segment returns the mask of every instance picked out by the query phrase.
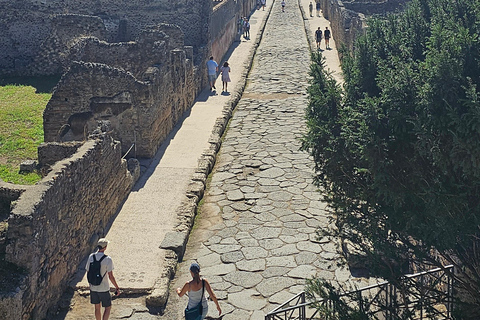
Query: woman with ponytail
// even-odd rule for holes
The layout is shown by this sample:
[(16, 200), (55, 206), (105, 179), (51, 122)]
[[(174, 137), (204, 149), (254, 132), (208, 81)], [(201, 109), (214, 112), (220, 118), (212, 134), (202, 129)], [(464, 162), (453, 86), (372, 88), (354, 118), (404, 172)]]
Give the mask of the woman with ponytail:
[(200, 266), (196, 263), (192, 263), (190, 267), (190, 272), (192, 277), (191, 281), (186, 282), (183, 288), (177, 288), (176, 292), (181, 297), (188, 292), (189, 301), (185, 313), (186, 320), (204, 320), (208, 311), (208, 304), (204, 292), (207, 291), (211, 299), (216, 305), (220, 316), (221, 314), (221, 309), (217, 299), (207, 279), (202, 279), (200, 276)]

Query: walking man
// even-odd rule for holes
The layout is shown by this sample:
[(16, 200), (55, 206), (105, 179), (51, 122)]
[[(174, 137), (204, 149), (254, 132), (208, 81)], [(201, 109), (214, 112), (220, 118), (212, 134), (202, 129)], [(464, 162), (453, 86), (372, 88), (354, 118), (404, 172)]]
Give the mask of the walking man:
[[(113, 262), (111, 258), (104, 253), (106, 249), (109, 241), (102, 237), (98, 242), (97, 247), (97, 252), (90, 254), (89, 259), (88, 257), (86, 268), (88, 277), (90, 282), (89, 270), (92, 266), (92, 272), (95, 267), (96, 262), (100, 262), (99, 274), (100, 274), (99, 280), (100, 284), (96, 285), (89, 283), (90, 287), (90, 296), (91, 304), (95, 304), (95, 316), (96, 320), (108, 320), (111, 312), (112, 299), (110, 293), (110, 286), (109, 279), (116, 288), (115, 295), (117, 297), (120, 293), (120, 289), (113, 274)], [(102, 318), (101, 308), (105, 308)]]
[(281, 3), (282, 8), (282, 12), (286, 12), (283, 10), (285, 10), (285, 6), (286, 4), (285, 0), (282, 0)]
[(311, 2), (310, 1), (309, 8), (310, 17), (313, 17), (313, 3)]
[(211, 92), (214, 88), (216, 91), (215, 84), (216, 78), (218, 70), (218, 64), (213, 60), (213, 56), (211, 56), (209, 60), (207, 62), (208, 77), (210, 86), (210, 90)]
[(317, 17), (320, 17), (320, 11), (321, 9), (320, 0), (316, 0), (316, 9)]
[(330, 49), (329, 42), (330, 37), (331, 39), (331, 33), (327, 26), (324, 32), (325, 43), (326, 45), (326, 49)]
[(322, 36), (322, 31), (320, 27), (319, 26), (315, 33), (317, 49), (318, 51), (320, 48)]

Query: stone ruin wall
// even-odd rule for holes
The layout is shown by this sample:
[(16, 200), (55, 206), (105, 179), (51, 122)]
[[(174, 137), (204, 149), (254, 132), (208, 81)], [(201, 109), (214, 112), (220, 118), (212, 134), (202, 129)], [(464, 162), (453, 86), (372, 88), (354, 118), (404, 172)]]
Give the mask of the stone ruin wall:
[(360, 35), (364, 33), (367, 26), (366, 17), (373, 15), (382, 15), (399, 10), (409, 1), (406, 0), (368, 1), (350, 1), (328, 0), (320, 0), (322, 12), (325, 18), (329, 20), (331, 24), (332, 33), (338, 47), (343, 43), (349, 50), (353, 50), (356, 38)]
[(214, 7), (211, 16), (209, 31), (211, 38), (211, 51), (212, 55), (219, 64), (222, 62), (222, 57), (224, 57), (233, 42), (238, 39), (239, 40), (238, 28), (237, 23), (240, 17), (245, 16), (249, 16), (256, 6), (256, 0), (234, 1), (230, 0), (228, 1), (223, 1)]
[(139, 167), (132, 158), (127, 169), (127, 160), (122, 160), (120, 144), (105, 132), (83, 143), (57, 144), (44, 144), (39, 147), (39, 160), (47, 162), (41, 164), (53, 163), (59, 158), (58, 154), (70, 157), (55, 163), (46, 177), (35, 186), (21, 190), (8, 220), (6, 260), (26, 270), (21, 283), (14, 292), (0, 293), (0, 313), (2, 319), (21, 320), (46, 318), (48, 309), (55, 305), (76, 272), (80, 261), (94, 248), (98, 238), (105, 235), (109, 224), (139, 175)]
[[(209, 17), (212, 11), (212, 0), (199, 1), (193, 0), (180, 1), (156, 0), (139, 0), (135, 1), (121, 0), (104, 0), (100, 1), (82, 0), (26, 0), (20, 1), (0, 0), (0, 27), (2, 31), (0, 35), (0, 76), (13, 75), (30, 75), (42, 68), (33, 64), (40, 51), (41, 46), (50, 48), (52, 53), (60, 49), (47, 41), (63, 21), (50, 18), (55, 15), (78, 16), (90, 16), (91, 28), (82, 29), (85, 25), (81, 18), (72, 21), (64, 20), (71, 28), (70, 35), (95, 36), (102, 40), (110, 42), (125, 42), (130, 41), (138, 37), (146, 27), (162, 23), (166, 23), (178, 25), (185, 35), (185, 44), (194, 47), (195, 54), (201, 54), (209, 40)], [(104, 26), (102, 31), (96, 27), (95, 18), (101, 20)]]
[(68, 55), (71, 64), (55, 88), (53, 95), (44, 112), (44, 141), (67, 141), (84, 140), (97, 126), (98, 121), (107, 122), (114, 138), (122, 143), (123, 152), (127, 151), (132, 144), (136, 143), (137, 157), (153, 157), (158, 148), (185, 111), (191, 107), (197, 93), (201, 88), (203, 81), (195, 79), (192, 47), (183, 47), (183, 34), (178, 27), (170, 25), (161, 25), (143, 32), (135, 42), (117, 43), (111, 44), (92, 37), (80, 38), (69, 50)]

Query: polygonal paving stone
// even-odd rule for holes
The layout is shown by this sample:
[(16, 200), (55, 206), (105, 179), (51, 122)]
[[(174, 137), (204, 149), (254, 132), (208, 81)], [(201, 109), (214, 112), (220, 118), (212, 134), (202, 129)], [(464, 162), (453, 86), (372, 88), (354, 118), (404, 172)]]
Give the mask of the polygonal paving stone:
[(238, 189), (236, 190), (228, 191), (227, 194), (227, 199), (231, 201), (236, 201), (243, 200), (245, 198), (243, 193), (239, 190)]
[(262, 227), (261, 227), (251, 232), (252, 237), (258, 239), (277, 238), (281, 232), (282, 231), (280, 228)]
[(295, 260), (298, 265), (308, 264), (312, 264), (318, 257), (317, 254), (310, 252), (309, 252), (303, 251), (305, 252), (301, 252), (296, 255), (295, 256)]
[(292, 256), (288, 256), (286, 257), (269, 257), (265, 260), (267, 260), (267, 267), (275, 267), (273, 266), (280, 267), (296, 267), (297, 265), (295, 262), (294, 257)]
[(200, 266), (203, 268), (211, 266), (217, 265), (220, 263), (221, 263), (220, 255), (216, 253), (212, 253), (205, 256), (198, 257), (197, 260)]
[(279, 239), (275, 238), (273, 239), (263, 239), (258, 241), (259, 245), (265, 249), (268, 250), (270, 250), (282, 247), (284, 244), (284, 242)]
[(268, 300), (269, 302), (275, 304), (282, 304), (289, 300), (290, 299), (295, 296), (295, 295), (287, 291), (281, 291), (271, 296)]
[(269, 194), (267, 198), (278, 202), (289, 202), (292, 198), (292, 194), (288, 192), (282, 191), (277, 191)]
[(240, 286), (247, 289), (253, 287), (262, 281), (263, 278), (260, 274), (256, 273), (241, 271), (234, 271), (224, 276), (224, 279), (229, 282), (230, 282), (235, 285)]
[[(252, 289), (249, 289), (239, 293), (229, 294), (228, 299), (229, 303), (236, 307), (240, 309), (252, 311), (262, 309), (267, 303), (265, 299), (263, 299), (257, 291)], [(238, 319), (249, 319), (248, 318), (235, 318)]]
[(274, 249), (270, 251), (271, 255), (276, 256), (286, 256), (295, 255), (300, 252), (299, 251), (296, 246), (295, 244), (289, 244), (285, 245), (276, 249)]
[(243, 247), (252, 247), (257, 246), (259, 245), (257, 240), (252, 238), (245, 238), (247, 239), (242, 239), (238, 241)]
[(220, 264), (218, 265), (205, 268), (202, 268), (202, 274), (207, 275), (205, 276), (212, 275), (216, 275), (221, 276), (227, 274), (236, 270), (236, 268), (234, 264)]
[(268, 256), (268, 251), (260, 247), (247, 247), (240, 249), (247, 260), (251, 260), (260, 258), (264, 258)]
[(307, 251), (315, 253), (319, 253), (322, 252), (322, 248), (318, 243), (314, 243), (309, 241), (302, 241), (297, 243), (297, 248), (301, 251)]
[(282, 290), (287, 289), (291, 286), (296, 284), (295, 280), (287, 277), (271, 277), (273, 278), (269, 278), (265, 279), (255, 287), (264, 297), (269, 297), (278, 292)]
[(268, 278), (280, 276), (286, 276), (286, 275), (291, 269), (292, 268), (281, 267), (277, 267), (273, 266), (275, 267), (269, 267), (265, 269), (266, 270), (262, 272), (262, 276), (265, 278)]
[(263, 313), (263, 312), (259, 310), (255, 310), (250, 317), (250, 319), (248, 320), (264, 320), (265, 318), (265, 313)]
[(221, 255), (220, 258), (223, 263), (234, 263), (243, 259), (244, 259), (243, 253), (240, 251), (235, 251), (231, 252), (228, 252)]
[(231, 207), (232, 208), (237, 211), (246, 211), (250, 209), (251, 207), (251, 205), (248, 205), (242, 202), (236, 202), (230, 205)]
[(266, 262), (264, 259), (257, 259), (255, 260), (243, 260), (236, 263), (236, 267), (239, 269), (237, 270), (253, 272), (265, 270)]

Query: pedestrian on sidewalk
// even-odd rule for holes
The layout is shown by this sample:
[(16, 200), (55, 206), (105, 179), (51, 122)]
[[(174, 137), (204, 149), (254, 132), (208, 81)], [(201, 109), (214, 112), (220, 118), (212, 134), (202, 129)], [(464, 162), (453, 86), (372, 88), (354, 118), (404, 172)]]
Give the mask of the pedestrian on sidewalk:
[(317, 49), (318, 50), (320, 50), (321, 41), (322, 37), (322, 31), (320, 27), (318, 27), (318, 28), (315, 32), (316, 41)]
[(313, 3), (311, 2), (310, 1), (309, 8), (310, 17), (313, 17)]
[[(106, 238), (100, 238), (97, 244), (97, 251), (89, 256), (86, 266), (87, 274), (87, 278), (89, 278), (90, 294), (90, 298), (91, 304), (94, 304), (95, 308), (95, 316), (96, 320), (108, 320), (111, 312), (112, 299), (110, 293), (110, 286), (109, 279), (116, 288), (115, 295), (117, 297), (120, 293), (120, 289), (113, 274), (113, 262), (111, 258), (105, 254), (105, 251), (109, 242)], [(97, 285), (90, 283), (90, 276), (88, 276), (91, 267), (93, 272), (99, 261), (100, 266), (99, 271), (100, 277), (97, 277), (101, 283)], [(105, 308), (102, 318), (101, 308)]]
[(208, 77), (210, 86), (210, 91), (214, 90), (215, 89), (216, 91), (215, 85), (216, 77), (218, 70), (218, 65), (214, 59), (212, 55), (207, 62)]
[(261, 4), (263, 8), (263, 12), (265, 10), (266, 2), (266, 0), (261, 0)]
[(176, 291), (180, 298), (181, 297), (188, 292), (188, 297), (189, 299), (187, 307), (185, 311), (185, 315), (187, 320), (187, 313), (198, 313), (199, 318), (194, 319), (204, 320), (208, 312), (208, 304), (204, 293), (205, 289), (208, 293), (211, 299), (216, 305), (216, 306), (220, 316), (222, 312), (217, 299), (207, 279), (200, 277), (200, 266), (196, 263), (192, 263), (190, 267), (190, 272), (192, 277), (191, 281), (186, 282), (183, 288), (177, 288)]
[(329, 42), (330, 37), (331, 39), (331, 33), (327, 26), (324, 32), (325, 43), (326, 45), (326, 49), (330, 49)]
[(320, 0), (316, 0), (316, 9), (317, 17), (320, 17), (320, 12), (321, 8), (320, 4)]
[(246, 39), (250, 39), (250, 24), (248, 19), (246, 17), (245, 20), (245, 37)]
[(285, 6), (286, 5), (285, 0), (282, 0), (281, 4), (282, 8), (282, 12), (284, 12)]
[(222, 92), (228, 92), (227, 86), (229, 81), (230, 83), (231, 81), (231, 80), (229, 76), (231, 69), (229, 66), (229, 63), (226, 61), (221, 68), (222, 80)]

